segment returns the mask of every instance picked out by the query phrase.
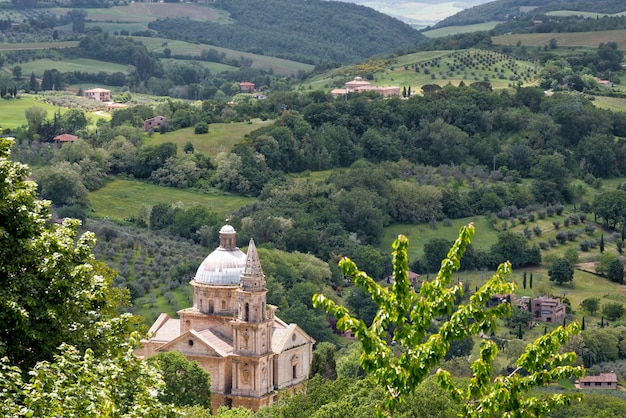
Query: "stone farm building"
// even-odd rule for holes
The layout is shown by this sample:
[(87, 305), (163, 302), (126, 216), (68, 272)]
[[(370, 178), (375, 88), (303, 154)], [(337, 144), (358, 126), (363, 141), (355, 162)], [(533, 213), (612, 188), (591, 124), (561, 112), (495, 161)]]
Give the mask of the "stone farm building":
[(360, 77), (355, 77), (355, 79), (351, 81), (345, 83), (345, 89), (335, 89), (331, 91), (331, 95), (338, 96), (344, 95), (348, 93), (355, 92), (359, 92), (372, 91), (380, 94), (385, 97), (394, 96), (400, 96), (401, 92), (400, 87), (394, 86), (374, 86), (370, 83), (364, 80)]
[(167, 120), (165, 116), (155, 116), (155, 117), (144, 120), (143, 129), (144, 132), (159, 127)]
[(579, 389), (617, 389), (617, 385), (618, 381), (617, 378), (616, 373), (600, 373), (599, 375), (591, 376), (587, 376), (579, 379)]
[(557, 300), (546, 296), (542, 296), (531, 300), (531, 312), (533, 315), (533, 320), (551, 323), (557, 323), (562, 322), (566, 314), (566, 310), (564, 304)]
[(275, 316), (276, 307), (266, 304), (265, 280), (254, 241), (250, 241), (246, 255), (236, 245), (236, 230), (230, 225), (224, 225), (219, 232), (220, 246), (207, 256), (198, 269), (191, 283), (193, 290), (193, 307), (178, 311), (179, 319), (175, 319), (166, 314), (161, 314), (150, 329), (148, 338), (142, 341), (143, 346), (135, 352), (141, 358), (173, 350), (181, 352), (187, 359), (196, 361), (211, 374), (211, 399), (214, 412), (220, 405), (241, 406), (256, 410), (277, 400), (281, 390), (293, 391), (301, 387), (308, 377), (311, 366), (313, 339), (296, 324), (288, 324)]
[(94, 89), (84, 90), (83, 93), (83, 97), (94, 100), (102, 102), (107, 102), (111, 101), (111, 91), (106, 89), (98, 88), (92, 88)]

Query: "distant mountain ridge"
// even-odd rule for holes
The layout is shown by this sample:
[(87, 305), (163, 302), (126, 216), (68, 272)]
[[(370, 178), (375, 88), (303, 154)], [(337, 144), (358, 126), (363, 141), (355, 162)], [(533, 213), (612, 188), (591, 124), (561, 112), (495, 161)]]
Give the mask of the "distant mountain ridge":
[(580, 1), (558, 0), (497, 0), (492, 2), (473, 7), (460, 12), (443, 20), (433, 27), (436, 28), (458, 25), (465, 25), (495, 21), (505, 21), (520, 15), (524, 12), (524, 8), (532, 9), (533, 13), (538, 13), (559, 10), (568, 10), (586, 12), (595, 12), (601, 14), (609, 14), (618, 13), (626, 11), (626, 2), (623, 0), (588, 0)]
[(159, 19), (148, 26), (162, 37), (209, 44), (233, 49), (278, 57), (311, 64), (334, 62), (342, 64), (358, 62), (378, 54), (388, 54), (398, 49), (414, 48), (426, 38), (406, 23), (367, 7), (335, 1), (267, 0), (262, 3), (252, 0), (217, 0), (212, 6), (229, 12), (233, 24), (222, 24), (211, 22), (201, 22), (188, 19), (174, 18)]

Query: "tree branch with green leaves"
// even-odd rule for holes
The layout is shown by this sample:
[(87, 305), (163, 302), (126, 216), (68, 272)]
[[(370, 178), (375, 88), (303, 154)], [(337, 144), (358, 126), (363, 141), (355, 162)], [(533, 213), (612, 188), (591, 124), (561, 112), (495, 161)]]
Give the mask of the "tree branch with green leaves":
[[(392, 410), (431, 373), (432, 368), (440, 364), (450, 348), (450, 342), (472, 336), (485, 336), (496, 330), (496, 321), (510, 314), (510, 302), (487, 308), (487, 302), (493, 295), (514, 293), (516, 285), (505, 279), (512, 271), (509, 261), (498, 266), (496, 273), (463, 304), (454, 306), (458, 296), (464, 295), (462, 282), (451, 286), (452, 274), (459, 269), (461, 259), (474, 234), (474, 227), (471, 223), (462, 228), (458, 237), (445, 258), (435, 279), (423, 283), (416, 293), (408, 277), (408, 239), (401, 234), (393, 245), (393, 283), (391, 287), (381, 286), (346, 257), (339, 264), (343, 275), (352, 278), (355, 284), (367, 291), (379, 309), (369, 328), (363, 321), (352, 316), (346, 308), (319, 294), (313, 296), (314, 306), (323, 308), (337, 319), (337, 328), (342, 331), (350, 330), (362, 344), (361, 367), (376, 378), (379, 384), (386, 389), (385, 403), (378, 411), (380, 416)], [(517, 371), (508, 376), (493, 377), (493, 362), (498, 352), (496, 344), (488, 339), (483, 340), (480, 357), (472, 363), (473, 377), (466, 388), (457, 388), (448, 372), (440, 369), (438, 373), (438, 384), (451, 392), (456, 399), (465, 401), (465, 416), (486, 417), (497, 410), (508, 416), (519, 416), (520, 411), (524, 411), (524, 416), (538, 416), (558, 406), (570, 404), (573, 400), (581, 398), (579, 394), (559, 394), (538, 398), (534, 397), (524, 398), (524, 393), (531, 389), (565, 377), (583, 376), (584, 368), (567, 365), (575, 359), (575, 353), (558, 354), (560, 346), (580, 330), (578, 324), (574, 323), (564, 328), (560, 327), (530, 344), (517, 363), (519, 369), (525, 369), (530, 375), (521, 377)], [(433, 320), (444, 317), (437, 333), (429, 333)]]

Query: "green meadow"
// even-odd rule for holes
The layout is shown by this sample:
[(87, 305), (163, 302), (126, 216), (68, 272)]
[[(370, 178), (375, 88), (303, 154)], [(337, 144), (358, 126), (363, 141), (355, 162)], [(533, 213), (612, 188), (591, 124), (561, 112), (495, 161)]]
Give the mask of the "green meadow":
[(273, 123), (273, 121), (262, 121), (259, 119), (254, 119), (249, 122), (220, 123), (209, 125), (209, 132), (206, 134), (195, 134), (193, 127), (172, 131), (162, 135), (156, 134), (146, 140), (148, 144), (158, 144), (166, 142), (171, 142), (176, 143), (179, 153), (183, 152), (184, 145), (188, 142), (192, 143), (195, 150), (213, 158), (220, 152), (229, 152), (235, 144), (239, 143), (245, 135), (259, 128)]
[(70, 72), (74, 71), (87, 72), (99, 72), (112, 73), (119, 72), (126, 73), (129, 68), (125, 65), (83, 58), (77, 58), (69, 60), (60, 60), (42, 59), (25, 62), (21, 64), (23, 76), (26, 77), (34, 72), (37, 77), (42, 77), (45, 70), (56, 69), (61, 72)]
[(203, 44), (196, 44), (182, 41), (170, 40), (163, 38), (141, 37), (132, 37), (144, 43), (149, 51), (162, 53), (165, 48), (168, 48), (172, 51), (172, 55), (182, 55), (199, 56), (203, 50), (216, 49), (220, 54), (224, 53), (227, 58), (238, 59), (242, 57), (252, 60), (252, 67), (267, 70), (271, 69), (276, 73), (286, 75), (297, 74), (299, 70), (308, 71), (313, 69), (313, 65), (267, 56), (238, 51), (211, 45)]
[(422, 34), (430, 38), (435, 38), (459, 34), (466, 33), (476, 32), (481, 31), (488, 31), (494, 28), (494, 27), (501, 22), (494, 21), (488, 22), (470, 25), (456, 26), (448, 26), (441, 28), (425, 31), (422, 32)]
[(16, 128), (22, 125), (26, 124), (25, 110), (30, 107), (34, 106), (43, 108), (48, 112), (48, 116), (52, 116), (53, 113), (60, 109), (63, 114), (64, 109), (39, 101), (32, 97), (27, 95), (26, 95), (19, 99), (0, 100), (0, 127), (5, 128)]
[(576, 16), (580, 16), (586, 19), (594, 19), (606, 16), (613, 17), (623, 16), (626, 15), (626, 12), (616, 13), (612, 14), (608, 14), (589, 12), (578, 11), (564, 10), (560, 10), (556, 11), (551, 11), (546, 13), (547, 16), (563, 17)]
[(555, 39), (559, 47), (569, 47), (580, 46), (584, 47), (597, 48), (601, 43), (616, 42), (619, 50), (626, 50), (626, 30), (612, 30), (608, 31), (584, 32), (562, 33), (544, 33), (516, 34), (496, 36), (491, 37), (494, 45), (515, 45), (520, 41), (522, 46), (541, 47), (548, 45), (551, 39)]
[(120, 221), (137, 216), (139, 209), (142, 205), (153, 206), (160, 203), (167, 203), (188, 208), (195, 205), (201, 205), (217, 213), (224, 218), (240, 208), (253, 202), (253, 198), (237, 196), (211, 189), (208, 193), (194, 190), (186, 190), (159, 186), (135, 180), (116, 179), (106, 184), (103, 188), (89, 194), (89, 202), (94, 215), (99, 218), (107, 217), (113, 220)]

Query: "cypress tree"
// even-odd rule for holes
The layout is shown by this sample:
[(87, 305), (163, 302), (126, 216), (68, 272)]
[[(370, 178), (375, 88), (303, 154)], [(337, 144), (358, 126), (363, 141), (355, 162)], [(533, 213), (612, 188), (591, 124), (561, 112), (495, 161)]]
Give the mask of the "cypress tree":
[(585, 324), (585, 316), (584, 318), (583, 316), (582, 321), (581, 329), (584, 331), (586, 327)]
[(29, 90), (33, 92), (37, 92), (39, 89), (39, 84), (35, 76), (34, 72), (31, 72), (29, 84)]
[(523, 274), (523, 288), (526, 289), (527, 281), (527, 275), (525, 271)]
[(531, 271), (530, 276), (529, 285), (530, 289), (532, 289), (533, 283), (533, 275)]
[(519, 323), (518, 330), (518, 339), (523, 339), (522, 329), (522, 325), (520, 324)]
[(603, 253), (604, 251), (604, 237), (602, 232), (600, 243), (600, 252)]

